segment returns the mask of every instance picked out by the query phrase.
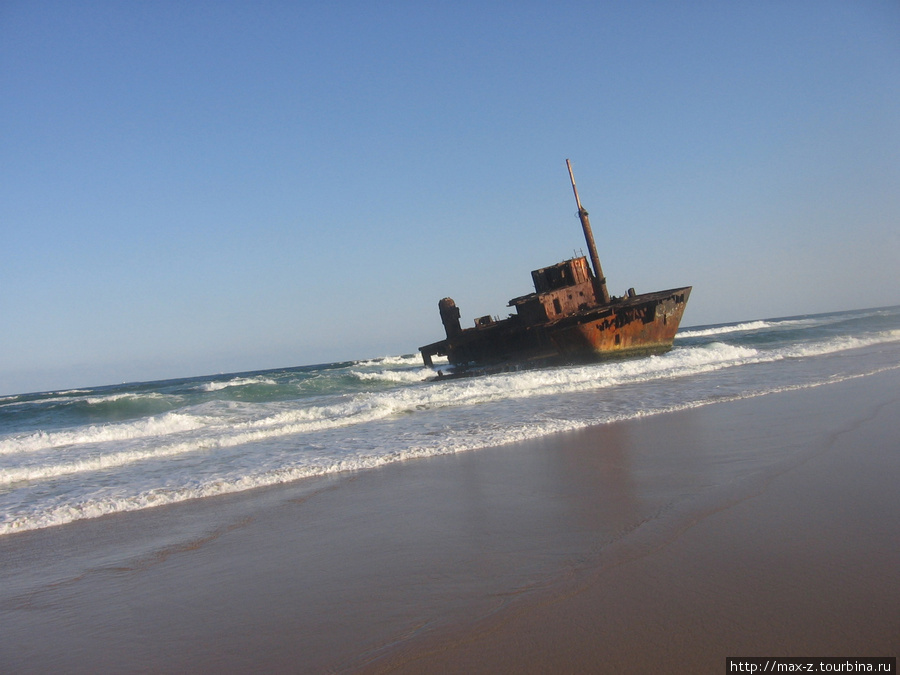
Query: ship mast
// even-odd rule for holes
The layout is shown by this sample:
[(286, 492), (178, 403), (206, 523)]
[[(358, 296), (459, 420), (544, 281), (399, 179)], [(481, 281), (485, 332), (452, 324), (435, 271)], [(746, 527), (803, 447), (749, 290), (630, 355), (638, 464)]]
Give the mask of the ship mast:
[(580, 201), (571, 165), (568, 158), (566, 161), (575, 198), (578, 209), (578, 215), (580, 219), (592, 263), (594, 275), (594, 290), (597, 301), (601, 304), (609, 304), (610, 298), (606, 284), (606, 280), (603, 274), (588, 217), (588, 213), (583, 207)]

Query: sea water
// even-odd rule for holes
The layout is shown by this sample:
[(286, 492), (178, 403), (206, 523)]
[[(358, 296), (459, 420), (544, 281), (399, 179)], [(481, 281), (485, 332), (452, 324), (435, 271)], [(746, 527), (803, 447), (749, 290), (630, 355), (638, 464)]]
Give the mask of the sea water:
[(796, 389), (820, 386), (900, 368), (900, 307), (894, 307), (686, 328), (678, 332), (673, 350), (661, 356), (574, 366), (520, 371), (462, 379), (435, 379), (443, 363), (426, 369), (417, 354), (328, 364), (0, 397), (0, 535), (95, 517), (344, 472), (364, 471), (389, 463), (448, 453), (467, 452), (593, 425)]

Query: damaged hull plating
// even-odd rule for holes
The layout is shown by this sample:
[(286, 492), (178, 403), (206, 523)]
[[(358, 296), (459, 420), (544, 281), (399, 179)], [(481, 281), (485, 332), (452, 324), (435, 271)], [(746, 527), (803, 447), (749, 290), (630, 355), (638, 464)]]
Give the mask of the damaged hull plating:
[(446, 356), (458, 374), (503, 368), (515, 364), (530, 365), (579, 362), (602, 359), (638, 356), (661, 353), (670, 349), (691, 292), (691, 286), (637, 295), (632, 288), (624, 297), (611, 297), (608, 293), (593, 238), (587, 213), (581, 205), (570, 166), (570, 177), (593, 266), (584, 255), (532, 272), (535, 292), (509, 301), (509, 307), (516, 307), (516, 313), (502, 320), (487, 316), (476, 319), (474, 327), (462, 329), (459, 323), (459, 311), (451, 297), (439, 301), (439, 309), (447, 338), (420, 348), (424, 363), (431, 367), (434, 356)]
[(556, 320), (531, 326), (523, 326), (516, 316), (463, 330), (452, 339), (447, 339), (420, 348), (425, 365), (433, 365), (433, 356), (446, 356), (451, 364), (457, 366), (487, 366), (506, 363), (541, 364), (562, 363), (641, 356), (661, 353), (670, 349), (691, 291), (691, 286), (625, 298), (618, 304), (581, 311)]

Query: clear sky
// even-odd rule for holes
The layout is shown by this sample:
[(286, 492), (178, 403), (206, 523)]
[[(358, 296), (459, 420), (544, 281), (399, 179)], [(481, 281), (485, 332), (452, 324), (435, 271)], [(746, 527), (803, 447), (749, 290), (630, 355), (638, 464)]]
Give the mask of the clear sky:
[(506, 301), (531, 290), (530, 270), (563, 260), (584, 247), (564, 160), (571, 158), (583, 203), (589, 212), (612, 294), (694, 285), (683, 326), (900, 304), (900, 2), (885, 1), (475, 2), (0, 1), (0, 394), (299, 365), (408, 352), (443, 337), (436, 301), (449, 294), (460, 305), (465, 325), (482, 314), (506, 315)]

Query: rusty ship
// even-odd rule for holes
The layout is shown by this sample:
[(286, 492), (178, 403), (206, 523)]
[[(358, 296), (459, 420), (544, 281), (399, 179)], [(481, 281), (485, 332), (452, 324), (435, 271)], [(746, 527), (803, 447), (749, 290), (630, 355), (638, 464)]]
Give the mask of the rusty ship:
[(583, 255), (531, 272), (535, 292), (509, 300), (508, 307), (514, 307), (516, 312), (503, 319), (485, 316), (475, 319), (475, 326), (463, 329), (460, 324), (460, 312), (452, 298), (444, 298), (437, 303), (447, 338), (419, 348), (425, 365), (431, 367), (435, 356), (446, 356), (454, 375), (478, 374), (518, 367), (540, 366), (649, 355), (665, 352), (671, 348), (692, 288), (688, 286), (655, 292), (637, 294), (632, 287), (621, 297), (610, 296), (602, 270), (587, 212), (580, 202), (571, 163), (566, 159), (569, 175), (590, 259)]

